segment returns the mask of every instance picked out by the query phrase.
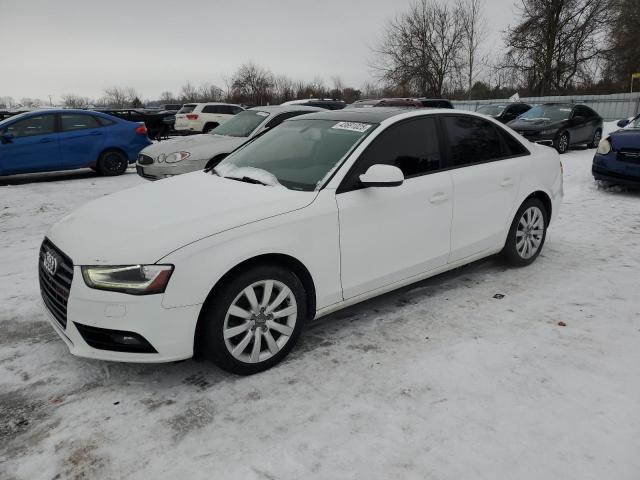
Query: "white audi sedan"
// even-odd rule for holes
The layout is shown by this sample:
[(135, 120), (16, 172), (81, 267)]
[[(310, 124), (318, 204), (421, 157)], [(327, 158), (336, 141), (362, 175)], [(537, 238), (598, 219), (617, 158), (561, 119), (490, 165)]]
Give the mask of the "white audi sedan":
[(547, 227), (556, 214), (564, 191), (559, 155), (551, 148), (533, 144), (498, 122), (471, 112), (381, 108), (330, 111), (296, 117), (243, 145), (212, 170), (196, 172), (130, 189), (96, 200), (64, 218), (49, 231), (40, 250), (39, 274), (42, 297), (52, 324), (74, 355), (108, 360), (134, 362), (162, 362), (202, 356), (231, 372), (245, 375), (262, 371), (281, 361), (294, 346), (306, 321), (498, 252), (512, 265), (526, 266), (535, 260), (543, 248)]

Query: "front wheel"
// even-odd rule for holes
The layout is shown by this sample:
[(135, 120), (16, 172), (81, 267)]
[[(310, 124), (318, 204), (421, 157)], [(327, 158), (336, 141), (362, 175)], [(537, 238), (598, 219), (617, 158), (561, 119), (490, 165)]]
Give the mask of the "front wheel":
[(115, 150), (109, 150), (102, 153), (99, 158), (96, 165), (96, 170), (100, 175), (107, 176), (115, 176), (123, 174), (126, 170), (128, 166), (128, 159), (122, 152)]
[(567, 152), (569, 148), (569, 141), (570, 141), (568, 133), (564, 132), (557, 138), (556, 142), (555, 147), (559, 154), (563, 154)]
[(592, 141), (586, 146), (591, 149), (596, 148), (597, 148), (599, 144), (602, 137), (602, 131), (599, 129), (597, 129), (593, 136)]
[(248, 375), (260, 372), (270, 368), (284, 359), (298, 340), (306, 318), (307, 301), (304, 286), (294, 273), (278, 266), (265, 266), (258, 267), (235, 276), (207, 302), (201, 319), (202, 325), (197, 343), (197, 352), (223, 369), (232, 373)]
[(549, 221), (548, 214), (544, 205), (538, 198), (529, 198), (522, 205), (517, 212), (513, 221), (502, 253), (508, 263), (516, 267), (526, 266), (532, 263), (539, 255), (543, 247), (546, 236), (546, 232)]

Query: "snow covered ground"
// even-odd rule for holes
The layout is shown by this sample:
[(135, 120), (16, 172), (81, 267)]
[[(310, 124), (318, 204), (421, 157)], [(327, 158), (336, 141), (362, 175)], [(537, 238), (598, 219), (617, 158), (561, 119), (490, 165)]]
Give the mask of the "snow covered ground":
[(488, 259), (314, 322), (288, 360), (273, 370), (248, 378), (230, 376), (207, 364), (190, 361), (165, 365), (127, 365), (73, 358), (45, 320), (39, 304), (36, 259), (41, 238), (52, 223), (88, 200), (144, 182), (131, 172), (120, 178), (100, 178), (84, 172), (13, 180), (0, 185), (0, 478), (34, 479), (71, 478), (380, 479), (639, 479), (640, 471), (640, 193), (596, 186), (590, 174), (592, 150), (574, 150), (564, 156), (566, 198), (559, 219), (551, 228), (543, 254), (530, 268), (508, 269), (497, 259)]

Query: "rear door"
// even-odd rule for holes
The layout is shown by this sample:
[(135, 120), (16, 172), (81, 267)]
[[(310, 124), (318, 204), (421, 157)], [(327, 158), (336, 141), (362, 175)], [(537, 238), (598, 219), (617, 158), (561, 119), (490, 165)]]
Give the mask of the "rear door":
[(59, 114), (60, 128), (60, 150), (63, 169), (68, 169), (84, 167), (97, 160), (105, 142), (105, 135), (108, 127), (103, 127), (96, 117), (88, 113), (63, 113)]
[(448, 158), (450, 163), (454, 189), (453, 216), (452, 221), (450, 262), (454, 262), (495, 249), (501, 241), (513, 211), (520, 180), (520, 157), (529, 153), (522, 145), (502, 129), (489, 121), (478, 117), (463, 115), (447, 115), (442, 118), (448, 141)]
[[(445, 265), (449, 256), (453, 187), (450, 172), (442, 170), (442, 159), (436, 119), (430, 116), (407, 120), (391, 126), (377, 137), (359, 158), (343, 181), (336, 195), (339, 213), (342, 288), (345, 299), (384, 287)], [(405, 180), (401, 186), (363, 188), (358, 177), (374, 164), (384, 164), (396, 166), (404, 172)]]
[(30, 116), (27, 118), (18, 120), (0, 129), (0, 135), (7, 134), (13, 136), (0, 143), (0, 175), (44, 171), (61, 170), (58, 134), (55, 127), (55, 113)]

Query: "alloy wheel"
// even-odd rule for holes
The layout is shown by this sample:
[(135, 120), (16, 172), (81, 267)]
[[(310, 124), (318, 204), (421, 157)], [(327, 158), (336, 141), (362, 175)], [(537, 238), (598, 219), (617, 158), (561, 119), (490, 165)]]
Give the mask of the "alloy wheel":
[(223, 335), (226, 347), (233, 357), (245, 363), (259, 363), (267, 360), (278, 354), (288, 342), (294, 330), (298, 315), (298, 310), (294, 292), (283, 283), (276, 280), (261, 280), (250, 285), (237, 295), (226, 312), (223, 328)]
[(544, 235), (544, 217), (542, 211), (537, 206), (533, 206), (526, 209), (519, 221), (515, 236), (516, 244), (516, 249), (520, 257), (527, 260), (533, 257), (539, 251)]
[(569, 140), (566, 134), (564, 134), (559, 138), (558, 145), (558, 149), (560, 153), (565, 153), (568, 149), (568, 144)]

